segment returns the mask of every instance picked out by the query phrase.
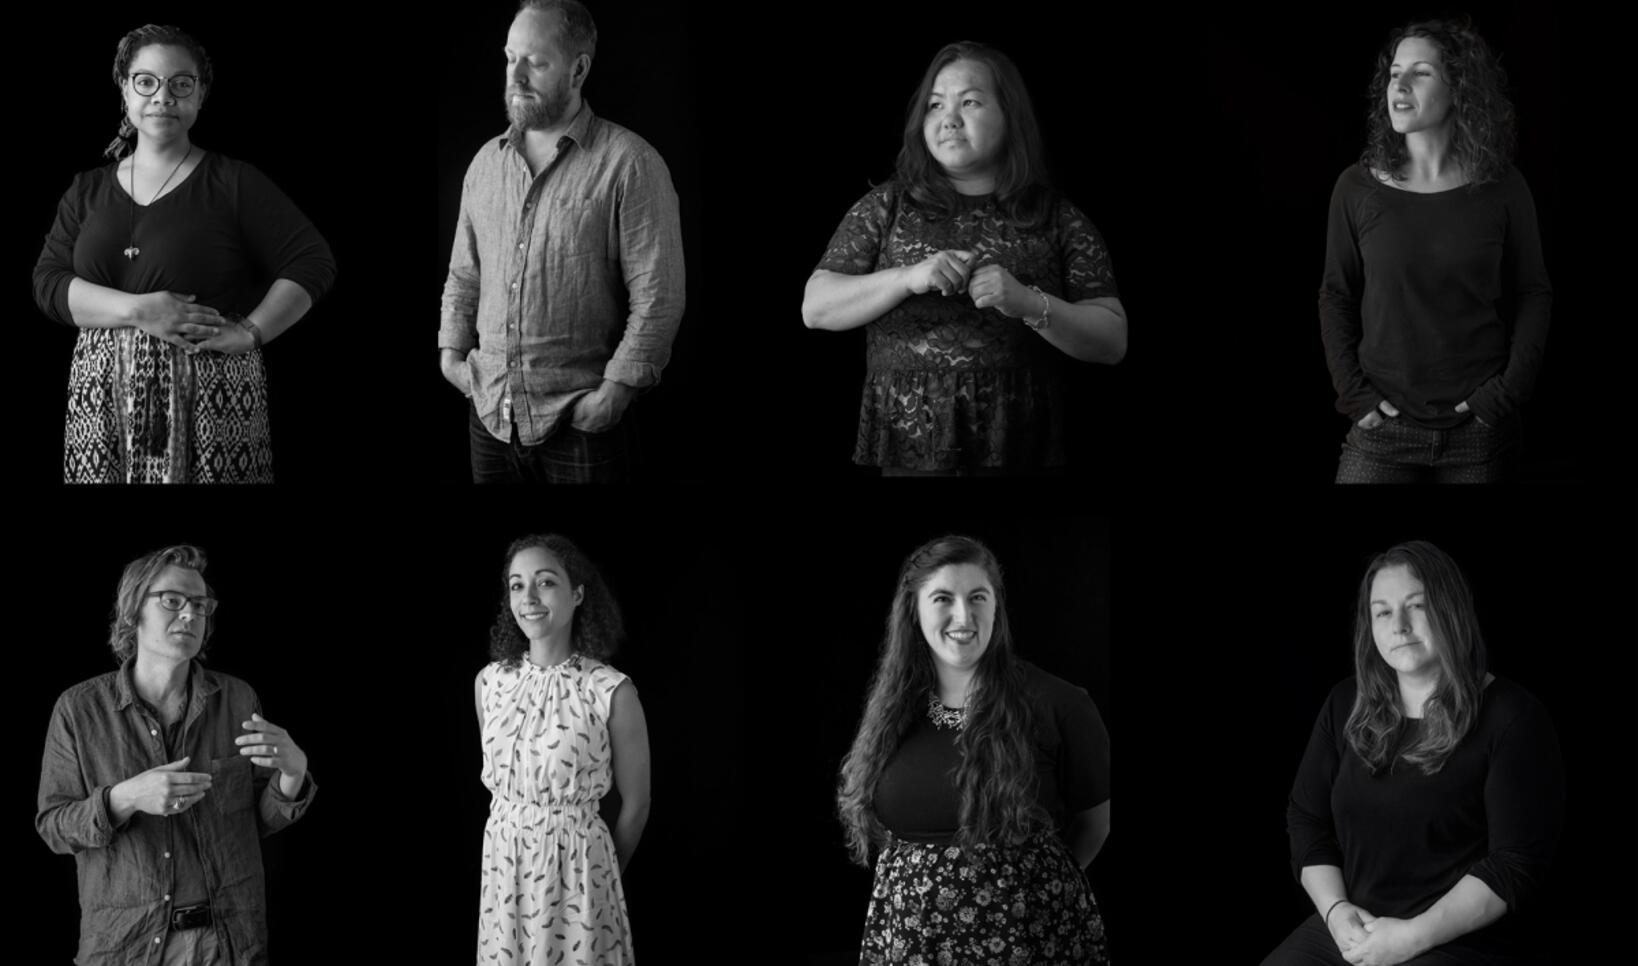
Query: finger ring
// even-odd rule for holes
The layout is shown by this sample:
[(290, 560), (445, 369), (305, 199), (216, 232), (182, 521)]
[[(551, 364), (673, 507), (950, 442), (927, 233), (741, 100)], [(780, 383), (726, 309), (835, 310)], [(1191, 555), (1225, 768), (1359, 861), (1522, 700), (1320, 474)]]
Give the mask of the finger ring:
[(274, 745), (272, 748), (272, 754), (276, 756), (278, 753), (278, 746)]
[(174, 810), (178, 807), (178, 803), (174, 800), (168, 800), (167, 808)]

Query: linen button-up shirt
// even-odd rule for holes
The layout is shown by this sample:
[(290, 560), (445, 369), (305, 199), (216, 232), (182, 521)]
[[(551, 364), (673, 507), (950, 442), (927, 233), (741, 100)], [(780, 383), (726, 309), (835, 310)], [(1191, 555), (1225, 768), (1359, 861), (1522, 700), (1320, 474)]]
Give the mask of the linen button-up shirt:
[(282, 796), (273, 769), (254, 766), (233, 741), (261, 704), (245, 681), (206, 669), (196, 661), (190, 667), (192, 697), (183, 717), (178, 753), (191, 757), (184, 770), (211, 773), (214, 783), (203, 799), (177, 816), (157, 816), (138, 811), (119, 827), (110, 812), (109, 793), (114, 785), (169, 761), (163, 734), (133, 690), (133, 661), (128, 660), (121, 669), (75, 685), (60, 696), (52, 713), (43, 756), (36, 823), (39, 834), (54, 852), (75, 855), (79, 881), (80, 935), (76, 964), (158, 964), (176, 892), (178, 823), (189, 823), (210, 894), (211, 916), (229, 945), (233, 963), (267, 963), (264, 881), (259, 839), (292, 823), (305, 813), (317, 789), (310, 773), (296, 800)]
[(510, 441), (514, 426), (522, 445), (539, 444), (570, 414), (577, 399), (609, 379), (641, 390), (658, 382), (683, 313), (685, 277), (677, 199), (665, 162), (647, 142), (627, 129), (595, 116), (584, 103), (548, 164), (532, 176), (523, 151), (523, 133), (514, 128), (483, 146), (467, 170), (442, 307), (439, 346), (465, 353), (475, 410), (495, 438)]

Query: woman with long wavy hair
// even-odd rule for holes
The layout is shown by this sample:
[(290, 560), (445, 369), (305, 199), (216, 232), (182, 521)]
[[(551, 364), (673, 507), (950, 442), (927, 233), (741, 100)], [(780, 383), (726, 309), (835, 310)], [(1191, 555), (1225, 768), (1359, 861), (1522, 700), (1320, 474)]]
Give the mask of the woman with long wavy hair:
[(1510, 477), (1517, 459), (1520, 409), (1531, 394), (1542, 360), (1552, 303), (1531, 191), (1510, 160), (1515, 142), (1515, 117), (1499, 62), (1483, 39), (1466, 21), (1414, 22), (1395, 32), (1379, 56), (1371, 87), (1368, 142), (1360, 160), (1340, 175), (1330, 201), (1325, 265), (1319, 300), (1321, 333), (1340, 412), (1351, 420), (1337, 471), (1337, 483), (1494, 482)]
[(1293, 868), (1316, 911), (1264, 961), (1264, 966), (1365, 966), (1535, 963), (1518, 914), (1539, 898), (1543, 876), (1555, 850), (1564, 808), (1562, 762), (1553, 725), (1544, 707), (1520, 685), (1490, 673), (1471, 592), (1455, 561), (1431, 543), (1415, 541), (1395, 546), (1371, 560), (1358, 590), (1353, 641), (1355, 676), (1335, 686), (1320, 713), (1291, 791), (1288, 818)]
[(966, 42), (947, 45), (936, 54), (909, 104), (895, 176), (852, 206), (806, 285), (802, 315), (808, 327), (840, 331), (866, 326), (867, 372), (853, 462), (879, 467), (888, 475), (1030, 473), (1055, 470), (1065, 464), (1063, 357), (1113, 365), (1125, 354), (1127, 325), (1104, 242), (1091, 221), (1050, 185), (1032, 104), (1018, 70), (1004, 53), (982, 44)]
[[(624, 636), (620, 608), (594, 564), (566, 537), (550, 534), (520, 538), (507, 549), (501, 606), (491, 633), (490, 662), (476, 677), (475, 697), (483, 750), (482, 780), (493, 796), (484, 835), (478, 961), (545, 965), (574, 951), (578, 961), (620, 966), (634, 961), (621, 873), (628, 867), (649, 815), (649, 747), (642, 705), (629, 678), (605, 662)], [(598, 811), (611, 786), (619, 792), (620, 810), (612, 833)]]
[(851, 854), (863, 866), (876, 856), (875, 877), (860, 956), (861, 964), (907, 963), (1100, 964), (1107, 961), (1102, 920), (1083, 874), (1108, 834), (1108, 736), (1088, 693), (1016, 657), (1007, 618), (1001, 566), (986, 546), (971, 538), (948, 535), (917, 548), (903, 563), (862, 722), (841, 770), (838, 806)]

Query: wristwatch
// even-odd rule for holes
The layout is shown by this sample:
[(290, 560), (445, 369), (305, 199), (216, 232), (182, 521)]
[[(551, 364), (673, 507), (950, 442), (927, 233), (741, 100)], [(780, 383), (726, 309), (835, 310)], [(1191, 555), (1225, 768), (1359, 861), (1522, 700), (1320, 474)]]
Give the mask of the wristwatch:
[(258, 327), (245, 315), (238, 313), (227, 313), (224, 317), (250, 332), (256, 348), (261, 348), (263, 344), (263, 337)]
[(1038, 285), (1029, 285), (1029, 289), (1041, 297), (1043, 307), (1041, 315), (1037, 317), (1023, 316), (1022, 321), (1029, 327), (1036, 330), (1046, 329), (1050, 323), (1050, 302), (1047, 296)]

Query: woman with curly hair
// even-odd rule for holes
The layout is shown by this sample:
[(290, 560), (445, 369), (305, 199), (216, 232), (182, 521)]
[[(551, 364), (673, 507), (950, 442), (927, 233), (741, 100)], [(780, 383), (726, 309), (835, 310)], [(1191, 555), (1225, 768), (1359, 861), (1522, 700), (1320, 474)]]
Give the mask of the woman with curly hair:
[(948, 535), (917, 548), (902, 565), (875, 674), (857, 735), (841, 769), (838, 806), (852, 856), (862, 866), (876, 853), (875, 877), (860, 956), (860, 964), (1100, 964), (1107, 961), (1102, 920), (1081, 869), (1092, 861), (1109, 833), (1108, 736), (1088, 693), (1014, 656), (1000, 565), (987, 547), (972, 538)]
[[(581, 961), (617, 965), (634, 962), (621, 874), (637, 848), (649, 811), (649, 748), (643, 709), (630, 679), (604, 662), (624, 636), (620, 608), (593, 563), (567, 538), (552, 534), (520, 538), (507, 549), (503, 600), (491, 633), (490, 662), (476, 677), (475, 698), (483, 748), (482, 780), (493, 796), (484, 835), (478, 962), (545, 965), (572, 951)], [(621, 805), (612, 835), (598, 809), (613, 784)]]
[(840, 331), (866, 326), (867, 372), (853, 462), (880, 467), (886, 475), (1040, 472), (1064, 466), (1064, 357), (1113, 365), (1125, 354), (1127, 324), (1102, 236), (1080, 211), (1050, 187), (1031, 101), (1013, 61), (994, 48), (964, 41), (943, 47), (929, 66), (908, 108), (895, 177), (863, 197), (848, 213), (806, 286), (802, 317), (808, 327)]
[(112, 77), (121, 94), (120, 130), (106, 151), (111, 163), (79, 174), (64, 195), (34, 271), (34, 296), (43, 313), (78, 330), (69, 377), (63, 465), (65, 483), (269, 483), (274, 476), (262, 347), (304, 316), (332, 285), (336, 269), (329, 245), (299, 209), (256, 167), (199, 147), (190, 137), (215, 82), (212, 63), (201, 44), (176, 27), (149, 25), (131, 31), (118, 44)]
[(1518, 446), (1518, 413), (1532, 390), (1541, 362), (1551, 311), (1551, 288), (1543, 260), (1532, 193), (1511, 161), (1515, 119), (1500, 66), (1485, 41), (1466, 22), (1415, 22), (1395, 33), (1379, 57), (1371, 88), (1369, 140), (1360, 161), (1339, 176), (1330, 202), (1325, 267), (1319, 299), (1322, 338), (1340, 412), (1351, 419), (1337, 473), (1337, 483), (1492, 482), (1511, 476)]
[(1264, 966), (1535, 964), (1519, 914), (1538, 899), (1563, 820), (1563, 770), (1556, 734), (1545, 708), (1525, 689), (1488, 671), (1486, 652), (1468, 584), (1452, 559), (1433, 544), (1415, 540), (1392, 548), (1371, 560), (1359, 587), (1354, 626), (1354, 677), (1335, 685), (1318, 718), (1292, 788), (1287, 816), (1293, 868), (1316, 911), (1264, 960)]

